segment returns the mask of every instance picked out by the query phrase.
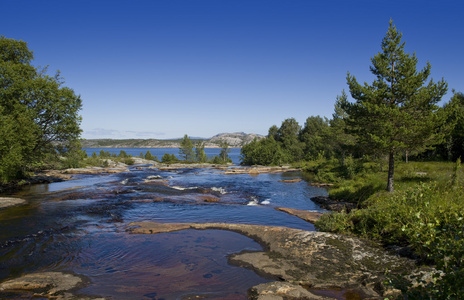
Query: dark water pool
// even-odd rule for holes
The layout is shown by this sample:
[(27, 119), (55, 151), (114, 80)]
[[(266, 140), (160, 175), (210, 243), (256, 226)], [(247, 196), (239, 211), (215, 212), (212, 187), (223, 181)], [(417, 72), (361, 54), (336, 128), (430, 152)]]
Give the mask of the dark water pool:
[(314, 226), (286, 213), (276, 211), (274, 207), (287, 207), (307, 210), (322, 211), (309, 199), (313, 196), (327, 194), (324, 189), (309, 186), (306, 182), (284, 183), (279, 180), (301, 177), (299, 173), (261, 174), (257, 176), (243, 175), (224, 175), (213, 169), (187, 169), (166, 171), (133, 168), (130, 172), (107, 175), (80, 175), (71, 181), (26, 187), (17, 193), (3, 196), (21, 197), (27, 200), (26, 205), (0, 210), (0, 281), (34, 271), (68, 271), (87, 276), (92, 282), (78, 293), (104, 296), (113, 299), (187, 299), (196, 295), (208, 295), (210, 299), (246, 299), (246, 290), (252, 286), (271, 280), (259, 276), (253, 271), (228, 264), (228, 255), (242, 251), (259, 251), (263, 248), (254, 241), (237, 233), (218, 230), (192, 230), (154, 235), (134, 235), (127, 232), (128, 224), (134, 221), (180, 222), (223, 222), (283, 226), (314, 231)]

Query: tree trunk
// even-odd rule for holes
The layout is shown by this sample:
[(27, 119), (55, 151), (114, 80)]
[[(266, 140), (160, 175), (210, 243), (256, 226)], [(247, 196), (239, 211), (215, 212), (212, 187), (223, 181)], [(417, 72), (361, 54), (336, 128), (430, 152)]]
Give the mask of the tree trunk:
[(409, 152), (410, 151), (406, 150), (405, 155), (405, 162), (408, 163), (408, 160)]
[(389, 160), (388, 176), (387, 183), (387, 189), (385, 189), (389, 192), (393, 192), (394, 188), (393, 189), (394, 177), (393, 179), (394, 173), (394, 151), (390, 149)]

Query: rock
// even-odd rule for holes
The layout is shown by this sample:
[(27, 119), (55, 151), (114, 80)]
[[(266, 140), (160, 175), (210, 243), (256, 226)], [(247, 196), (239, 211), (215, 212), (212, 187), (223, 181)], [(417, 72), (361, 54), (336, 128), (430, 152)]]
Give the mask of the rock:
[(317, 197), (312, 197), (311, 199), (314, 203), (318, 204), (323, 208), (328, 210), (340, 212), (344, 211), (348, 212), (356, 208), (356, 204), (354, 203), (342, 201), (334, 200), (326, 196), (315, 196)]
[(23, 294), (27, 292), (32, 292), (34, 297), (44, 297), (56, 299), (92, 299), (96, 300), (99, 299), (104, 300), (104, 298), (97, 298), (89, 296), (77, 296), (68, 292), (87, 283), (83, 278), (76, 275), (59, 272), (42, 272), (40, 273), (33, 273), (24, 275), (18, 278), (6, 281), (0, 284), (0, 296), (4, 292)]
[(296, 216), (310, 223), (314, 224), (322, 215), (322, 213), (315, 212), (302, 210), (288, 208), (282, 207), (276, 207), (275, 209), (279, 211), (285, 212), (292, 215)]
[(107, 173), (109, 174), (118, 173), (130, 171), (125, 167), (106, 168), (96, 167), (89, 167), (85, 168), (75, 168), (67, 169), (63, 171), (66, 174), (94, 174)]
[(248, 291), (248, 295), (249, 299), (256, 300), (267, 300), (302, 299), (315, 300), (320, 299), (329, 299), (325, 297), (318, 296), (310, 292), (299, 285), (292, 284), (287, 282), (278, 282), (271, 282), (257, 285), (253, 287)]
[(239, 224), (207, 223), (175, 223), (137, 222), (129, 224), (136, 227), (129, 229), (133, 233), (156, 233), (177, 231), (187, 229), (217, 229), (228, 230), (240, 233), (254, 239), (265, 247), (266, 251), (252, 252), (246, 252), (232, 255), (228, 258), (233, 264), (255, 270), (259, 273), (291, 283), (316, 289), (332, 289), (337, 288), (354, 290), (366, 298), (381, 298), (383, 283), (385, 279), (385, 270), (390, 270), (391, 274), (398, 274), (415, 270), (415, 261), (397, 256), (387, 252), (382, 248), (372, 242), (352, 237), (321, 232), (310, 231), (281, 227)]
[(295, 183), (300, 182), (303, 180), (300, 178), (294, 178), (296, 179), (292, 179), (282, 180), (278, 182), (287, 183)]
[(26, 203), (26, 200), (19, 198), (4, 197), (0, 197), (0, 209), (18, 205), (21, 205)]

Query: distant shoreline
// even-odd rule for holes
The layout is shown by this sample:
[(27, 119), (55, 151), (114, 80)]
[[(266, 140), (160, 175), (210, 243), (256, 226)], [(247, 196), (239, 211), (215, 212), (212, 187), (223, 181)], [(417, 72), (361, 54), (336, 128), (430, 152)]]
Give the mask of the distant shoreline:
[[(176, 149), (174, 148), (180, 148), (180, 146), (143, 146), (139, 147), (129, 146), (121, 146), (117, 145), (119, 146), (98, 146), (84, 147), (83, 145), (82, 149), (102, 148), (114, 149), (117, 148), (138, 149), (145, 148), (161, 149), (166, 148)], [(210, 146), (206, 147), (206, 146), (203, 148), (208, 149), (219, 149), (222, 147), (216, 146)], [(243, 147), (229, 147), (229, 149), (240, 149)]]

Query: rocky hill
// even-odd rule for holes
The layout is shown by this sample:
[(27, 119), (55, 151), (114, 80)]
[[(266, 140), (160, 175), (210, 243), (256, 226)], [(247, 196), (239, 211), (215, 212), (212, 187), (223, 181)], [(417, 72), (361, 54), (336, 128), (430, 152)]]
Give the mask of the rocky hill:
[(218, 144), (222, 141), (226, 141), (230, 147), (240, 147), (249, 143), (255, 139), (255, 138), (260, 139), (264, 137), (264, 136), (256, 134), (247, 134), (243, 132), (240, 132), (236, 133), (224, 133), (218, 134), (214, 136), (207, 142), (207, 146), (213, 144), (217, 145)]
[[(152, 139), (87, 139), (82, 141), (82, 148), (99, 148), (103, 147), (114, 148), (179, 148), (181, 139), (164, 140)], [(248, 134), (241, 132), (237, 133), (224, 133), (218, 134), (209, 139), (190, 138), (194, 144), (200, 141), (204, 141), (207, 148), (214, 148), (219, 147), (220, 142), (224, 140), (228, 143), (229, 146), (234, 148), (242, 146), (251, 142), (256, 138), (260, 139), (265, 137), (257, 134)]]

